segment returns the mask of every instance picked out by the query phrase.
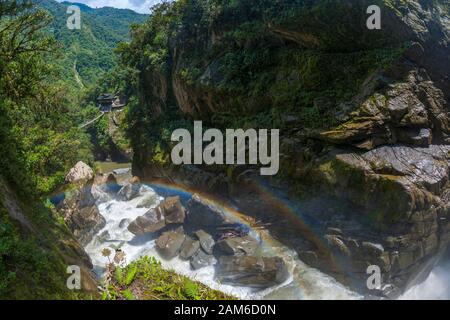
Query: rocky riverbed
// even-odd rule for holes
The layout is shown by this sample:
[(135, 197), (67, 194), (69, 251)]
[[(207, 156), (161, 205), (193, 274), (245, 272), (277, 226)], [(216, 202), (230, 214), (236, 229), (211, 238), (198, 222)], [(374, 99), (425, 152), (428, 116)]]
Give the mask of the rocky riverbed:
[[(76, 177), (78, 188), (67, 194), (66, 198), (58, 207), (92, 260), (94, 272), (100, 279), (109, 259), (102, 254), (103, 249), (125, 253), (125, 262), (128, 263), (142, 256), (153, 256), (160, 260), (165, 268), (170, 269), (199, 281), (215, 289), (247, 299), (275, 298), (280, 299), (337, 299), (360, 298), (358, 294), (352, 292), (332, 278), (308, 266), (301, 261), (295, 251), (289, 248), (273, 237), (268, 230), (262, 227), (255, 227), (248, 223), (243, 215), (231, 207), (227, 208), (206, 195), (192, 193), (174, 186), (145, 184), (134, 178), (123, 180), (116, 174), (100, 174), (94, 177), (83, 164), (77, 164), (75, 171), (83, 173), (84, 178)], [(85, 196), (90, 201), (84, 201)]]
[[(124, 253), (126, 264), (143, 256), (154, 256), (167, 268), (202, 282), (215, 289), (247, 299), (357, 299), (374, 297), (353, 292), (339, 281), (313, 268), (320, 252), (311, 247), (309, 251), (299, 250), (298, 245), (306, 246), (304, 237), (285, 227), (283, 233), (278, 229), (287, 223), (266, 225), (255, 222), (254, 218), (205, 194), (193, 193), (178, 186), (142, 183), (137, 177), (131, 177), (128, 170), (95, 176), (89, 166), (79, 163), (70, 173), (67, 180), (74, 188), (58, 206), (68, 224), (91, 258), (97, 278), (101, 278), (108, 259), (101, 252), (106, 248), (113, 252)], [(448, 277), (441, 265), (434, 269), (428, 278), (403, 294), (400, 298), (444, 298), (447, 291), (436, 288), (436, 283)], [(356, 249), (351, 247), (346, 235), (350, 229), (328, 226), (325, 238), (327, 245), (354, 254)], [(382, 257), (385, 247), (366, 240), (360, 249)], [(353, 272), (349, 267), (342, 272)], [(282, 215), (277, 220), (286, 220)]]

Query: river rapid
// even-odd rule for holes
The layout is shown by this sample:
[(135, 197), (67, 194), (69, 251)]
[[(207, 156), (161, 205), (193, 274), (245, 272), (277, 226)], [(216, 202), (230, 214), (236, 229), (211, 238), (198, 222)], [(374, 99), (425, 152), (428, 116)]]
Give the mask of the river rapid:
[[(168, 261), (161, 258), (155, 248), (156, 236), (150, 235), (135, 237), (127, 228), (129, 223), (138, 217), (144, 215), (149, 209), (154, 208), (168, 195), (178, 195), (185, 201), (192, 197), (190, 193), (173, 189), (163, 189), (150, 185), (142, 185), (139, 196), (129, 201), (121, 201), (107, 196), (101, 197), (97, 204), (100, 212), (104, 216), (106, 223), (105, 227), (99, 231), (85, 248), (94, 265), (94, 271), (100, 279), (108, 260), (101, 252), (105, 248), (116, 249), (120, 248), (126, 255), (126, 264), (143, 256), (152, 256), (161, 261), (163, 267), (174, 271), (223, 292), (234, 295), (242, 299), (286, 299), (290, 300), (307, 299), (363, 299), (364, 297), (348, 289), (333, 278), (313, 268), (309, 267), (300, 260), (295, 251), (287, 247), (272, 237), (268, 231), (262, 230), (250, 230), (250, 234), (260, 241), (262, 253), (266, 256), (277, 256), (283, 258), (287, 265), (291, 276), (282, 284), (262, 290), (257, 290), (246, 287), (239, 287), (218, 283), (214, 277), (214, 266), (209, 266), (195, 271), (191, 270), (189, 261), (183, 261), (177, 257)], [(443, 265), (435, 268), (425, 282), (407, 291), (400, 299), (450, 299), (449, 282), (450, 278), (449, 265)], [(237, 223), (244, 223), (240, 218), (222, 207), (216, 207), (230, 220)], [(151, 199), (149, 207), (139, 208), (138, 204), (144, 199)]]

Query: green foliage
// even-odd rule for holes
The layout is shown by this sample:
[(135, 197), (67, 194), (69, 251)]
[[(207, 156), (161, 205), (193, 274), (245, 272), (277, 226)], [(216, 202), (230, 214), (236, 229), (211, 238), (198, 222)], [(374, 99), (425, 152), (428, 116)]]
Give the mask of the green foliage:
[[(47, 13), (34, 7), (28, 1), (1, 1), (0, 8), (0, 143), (3, 154), (0, 160), (0, 259), (0, 298), (9, 299), (75, 299), (83, 296), (66, 288), (66, 273), (67, 261), (76, 259), (76, 244), (66, 227), (52, 212), (51, 206), (42, 205), (44, 197), (61, 185), (68, 170), (79, 160), (92, 161), (88, 136), (75, 126), (78, 115), (75, 105), (68, 95), (69, 90), (58, 81), (60, 75), (54, 65), (49, 63), (58, 51), (54, 41), (45, 31), (51, 20)], [(32, 230), (11, 219), (14, 214), (19, 214), (32, 226)]]
[(135, 298), (133, 294), (130, 289), (127, 289), (122, 292), (122, 293), (125, 299), (128, 300), (135, 300)]
[[(152, 257), (144, 257), (123, 268), (116, 267), (115, 275), (103, 296), (104, 299), (121, 300), (132, 300), (136, 299), (143, 300), (211, 300), (236, 299), (233, 297), (211, 289), (201, 283), (195, 282), (170, 270), (166, 270), (161, 267), (161, 263)], [(126, 280), (124, 283), (123, 278), (116, 277), (120, 275), (126, 274)]]
[(189, 279), (186, 278), (184, 282), (184, 292), (185, 296), (189, 299), (195, 300), (199, 300), (199, 289), (198, 284), (195, 283)]
[(137, 265), (135, 264), (131, 266), (130, 266), (127, 271), (125, 281), (125, 285), (127, 285), (127, 286), (131, 284), (135, 278), (137, 271)]
[(20, 191), (29, 196), (40, 197), (52, 191), (61, 184), (66, 173), (77, 161), (82, 160), (92, 164), (92, 158), (88, 136), (75, 126), (77, 115), (77, 107), (67, 94), (68, 90), (64, 85), (58, 84), (59, 74), (52, 64), (48, 63), (57, 51), (57, 47), (44, 31), (50, 22), (50, 17), (43, 11), (31, 7), (27, 10), (17, 13), (17, 15), (0, 17), (0, 23), (3, 27), (0, 32), (0, 124), (0, 144), (5, 155), (0, 161), (2, 175)]
[(114, 274), (117, 281), (119, 285), (123, 285), (124, 284), (123, 271), (121, 268), (116, 268), (115, 270), (115, 274)]
[[(64, 259), (65, 255), (70, 253), (70, 244), (65, 242), (66, 250), (61, 250), (61, 239), (69, 238), (69, 232), (65, 227), (58, 224), (47, 208), (33, 205), (24, 207), (24, 211), (36, 230), (24, 234), (20, 227), (10, 219), (8, 212), (0, 199), (0, 299), (69, 299), (88, 298), (84, 294), (67, 289), (66, 284), (67, 275), (66, 270), (67, 264)], [(3, 179), (1, 181), (2, 185), (1, 192), (5, 192)]]
[[(138, 158), (141, 150), (146, 156), (135, 160), (143, 166), (149, 161), (165, 164), (170, 146), (170, 136), (166, 132), (181, 127), (189, 129), (192, 119), (203, 120), (206, 126), (221, 128), (267, 128), (319, 130), (336, 126), (336, 116), (342, 106), (353, 99), (360, 90), (365, 80), (375, 72), (390, 67), (401, 55), (406, 45), (389, 34), (389, 30), (368, 33), (365, 27), (367, 0), (352, 4), (334, 0), (321, 1), (289, 0), (226, 1), (222, 0), (200, 1), (184, 0), (171, 2), (164, 2), (154, 7), (148, 21), (133, 28), (131, 43), (120, 45), (118, 52), (121, 65), (135, 70), (134, 76), (129, 77), (133, 94), (140, 99), (130, 104), (127, 114), (127, 133)], [(175, 80), (182, 83), (183, 93), (193, 97), (191, 103), (194, 114), (186, 115), (179, 111), (177, 100), (170, 85)], [(295, 123), (286, 123), (286, 114), (295, 119)]]

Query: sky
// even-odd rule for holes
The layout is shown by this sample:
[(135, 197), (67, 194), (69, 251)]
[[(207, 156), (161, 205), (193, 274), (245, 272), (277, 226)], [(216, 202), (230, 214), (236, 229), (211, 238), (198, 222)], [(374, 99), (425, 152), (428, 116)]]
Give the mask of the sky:
[[(150, 12), (149, 8), (156, 3), (160, 2), (160, 0), (69, 0), (67, 1), (82, 3), (94, 8), (97, 8), (106, 6), (118, 8), (128, 8), (140, 13), (148, 13)], [(61, 2), (64, 0), (59, 0), (57, 1)]]

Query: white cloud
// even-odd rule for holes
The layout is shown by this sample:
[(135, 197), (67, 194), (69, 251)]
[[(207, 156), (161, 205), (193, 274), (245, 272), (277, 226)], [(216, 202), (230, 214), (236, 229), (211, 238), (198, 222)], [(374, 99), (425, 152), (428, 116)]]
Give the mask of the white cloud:
[[(162, 0), (73, 0), (72, 2), (82, 3), (94, 8), (98, 8), (107, 6), (111, 7), (120, 8), (128, 8), (140, 13), (150, 13), (150, 7)], [(58, 0), (60, 2), (64, 0)]]

